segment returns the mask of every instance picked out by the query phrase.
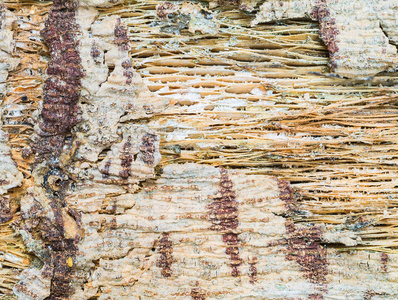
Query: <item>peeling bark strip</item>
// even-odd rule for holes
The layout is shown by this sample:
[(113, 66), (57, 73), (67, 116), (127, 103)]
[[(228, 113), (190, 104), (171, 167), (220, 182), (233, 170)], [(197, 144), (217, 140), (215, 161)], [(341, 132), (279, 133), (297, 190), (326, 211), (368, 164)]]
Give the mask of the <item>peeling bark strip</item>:
[(241, 258), (239, 256), (239, 245), (240, 241), (237, 233), (235, 232), (239, 225), (238, 214), (238, 203), (236, 200), (235, 192), (233, 190), (233, 184), (228, 175), (227, 170), (220, 166), (220, 173), (221, 177), (220, 184), (220, 191), (215, 195), (214, 200), (209, 206), (210, 212), (209, 217), (212, 223), (211, 229), (214, 230), (223, 232), (222, 239), (226, 246), (225, 253), (230, 256), (231, 263), (230, 263), (232, 270), (231, 275), (235, 277), (240, 275), (238, 268), (242, 262)]
[(75, 18), (75, 14), (78, 4), (75, 0), (54, 0), (52, 8), (45, 23), (45, 27), (41, 33), (44, 41), (50, 49), (51, 59), (48, 66), (47, 73), (49, 76), (45, 83), (43, 90), (43, 106), (41, 114), (42, 121), (39, 125), (38, 139), (32, 147), (38, 153), (40, 161), (51, 157), (53, 161), (58, 157), (63, 147), (66, 135), (70, 133), (71, 128), (80, 121), (78, 114), (79, 110), (77, 103), (80, 96), (81, 79), (83, 75), (80, 56), (78, 49), (78, 43), (75, 34), (78, 28)]
[(171, 266), (173, 262), (173, 244), (168, 233), (163, 233), (162, 237), (159, 241), (159, 246), (158, 246), (160, 254), (160, 256), (156, 264), (157, 267), (162, 268), (162, 269), (161, 273), (163, 277), (169, 277), (172, 275), (172, 271)]
[[(291, 218), (288, 218), (285, 223), (286, 233), (286, 238), (283, 240), (278, 242), (279, 245), (284, 245), (286, 248), (286, 260), (295, 261), (299, 266), (304, 275), (310, 282), (319, 286), (320, 293), (309, 295), (309, 299), (318, 300), (324, 299), (322, 293), (326, 292), (326, 277), (328, 274), (327, 250), (320, 245), (322, 231), (319, 226), (312, 226), (301, 228), (296, 227)], [(283, 180), (278, 180), (278, 186), (280, 190), (280, 199), (285, 202), (288, 210), (295, 207), (293, 196), (293, 192), (288, 182)]]

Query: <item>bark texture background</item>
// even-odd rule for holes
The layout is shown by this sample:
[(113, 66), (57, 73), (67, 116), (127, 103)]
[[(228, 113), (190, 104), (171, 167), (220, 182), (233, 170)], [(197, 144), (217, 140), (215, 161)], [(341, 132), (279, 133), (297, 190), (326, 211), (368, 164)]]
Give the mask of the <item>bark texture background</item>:
[[(396, 158), (396, 57), (394, 17), (398, 6), (391, 1), (373, 1), (367, 6), (360, 1), (247, 1), (180, 2), (91, 0), (43, 2), (42, 1), (6, 1), (0, 10), (0, 66), (2, 110), (0, 138), (1, 165), (0, 170), (0, 299), (232, 299), (240, 297), (251, 299), (397, 299)], [(357, 22), (348, 22), (355, 12)]]

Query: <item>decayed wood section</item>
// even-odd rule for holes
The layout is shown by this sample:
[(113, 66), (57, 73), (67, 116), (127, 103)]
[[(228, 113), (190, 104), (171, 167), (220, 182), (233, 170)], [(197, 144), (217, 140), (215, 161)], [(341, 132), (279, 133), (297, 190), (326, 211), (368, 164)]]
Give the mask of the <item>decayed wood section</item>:
[[(362, 1), (306, 1), (300, 6), (294, 1), (215, 1), (205, 2), (119, 1), (96, 0), (40, 2), (28, 1), (6, 1), (0, 10), (0, 67), (2, 106), (0, 141), (1, 160), (0, 171), (0, 299), (236, 299), (397, 299), (396, 162), (396, 57), (394, 12), (398, 7), (391, 1), (374, 1), (366, 14), (358, 12), (359, 21), (346, 26), (345, 21)], [(366, 35), (377, 36), (372, 43), (365, 38), (360, 53), (347, 38), (348, 31)]]

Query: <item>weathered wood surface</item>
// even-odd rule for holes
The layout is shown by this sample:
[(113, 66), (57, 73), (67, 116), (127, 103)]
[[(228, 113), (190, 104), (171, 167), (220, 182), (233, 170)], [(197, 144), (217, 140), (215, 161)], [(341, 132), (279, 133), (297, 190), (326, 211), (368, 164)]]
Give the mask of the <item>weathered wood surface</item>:
[[(326, 299), (398, 299), (396, 237), (396, 113), (396, 73), (381, 73), (369, 80), (344, 78), (339, 76), (366, 77), (396, 66), (394, 4), (384, 0), (382, 13), (374, 20), (374, 11), (360, 15), (362, 22), (349, 24), (349, 30), (362, 29), (367, 22), (378, 37), (358, 54), (344, 38), (342, 24), (351, 10), (341, 11), (338, 1), (309, 1), (296, 16), (294, 1), (213, 1), (208, 3), (145, 1), (40, 1), (8, 1), (1, 11), (0, 67), (2, 104), (1, 153), (4, 160), (0, 167), (1, 221), (0, 252), (0, 298), (9, 299)], [(319, 16), (320, 26), (308, 20), (284, 21), (289, 18), (306, 17), (306, 6), (313, 12), (330, 11), (326, 17), (336, 19), (335, 24)], [(328, 25), (339, 30), (335, 46), (327, 37)], [(382, 23), (391, 41), (384, 39), (377, 20)], [(268, 19), (269, 4), (279, 9)], [(254, 24), (282, 19), (284, 23)], [(363, 2), (350, 1), (351, 9)], [(385, 46), (389, 53), (377, 54)], [(351, 57), (359, 59), (340, 64)], [(364, 66), (366, 59), (373, 64)]]

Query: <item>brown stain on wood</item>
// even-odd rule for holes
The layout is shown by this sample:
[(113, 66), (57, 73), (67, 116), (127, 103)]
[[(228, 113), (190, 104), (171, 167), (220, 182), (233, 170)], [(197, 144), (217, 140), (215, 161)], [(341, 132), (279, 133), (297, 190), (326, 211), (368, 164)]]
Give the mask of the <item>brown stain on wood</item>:
[[(323, 299), (323, 293), (326, 292), (326, 288), (328, 271), (327, 250), (320, 244), (322, 235), (322, 230), (320, 226), (311, 226), (300, 228), (296, 227), (291, 218), (288, 218), (285, 223), (286, 233), (286, 237), (282, 240), (278, 241), (275, 245), (283, 245), (286, 249), (286, 260), (295, 261), (299, 266), (305, 278), (318, 287), (319, 293), (310, 294), (309, 299), (318, 300)], [(280, 199), (284, 201), (289, 214), (292, 214), (289, 210), (297, 208), (293, 196), (293, 192), (288, 181), (278, 180), (278, 187), (280, 191)]]
[(241, 275), (238, 267), (242, 264), (242, 260), (239, 256), (239, 249), (240, 241), (236, 231), (239, 225), (238, 214), (238, 204), (235, 193), (233, 190), (233, 183), (229, 178), (227, 170), (220, 166), (220, 173), (221, 177), (220, 182), (220, 190), (213, 198), (214, 201), (209, 205), (209, 219), (212, 223), (211, 230), (219, 231), (222, 232), (222, 240), (226, 246), (225, 253), (230, 256), (231, 275), (235, 277)]
[(160, 268), (162, 268), (161, 273), (163, 277), (171, 277), (172, 273), (172, 269), (171, 266), (173, 262), (174, 258), (173, 257), (173, 244), (171, 239), (169, 233), (163, 233), (162, 237), (158, 242), (158, 251), (160, 254), (160, 256), (157, 261), (156, 266)]

